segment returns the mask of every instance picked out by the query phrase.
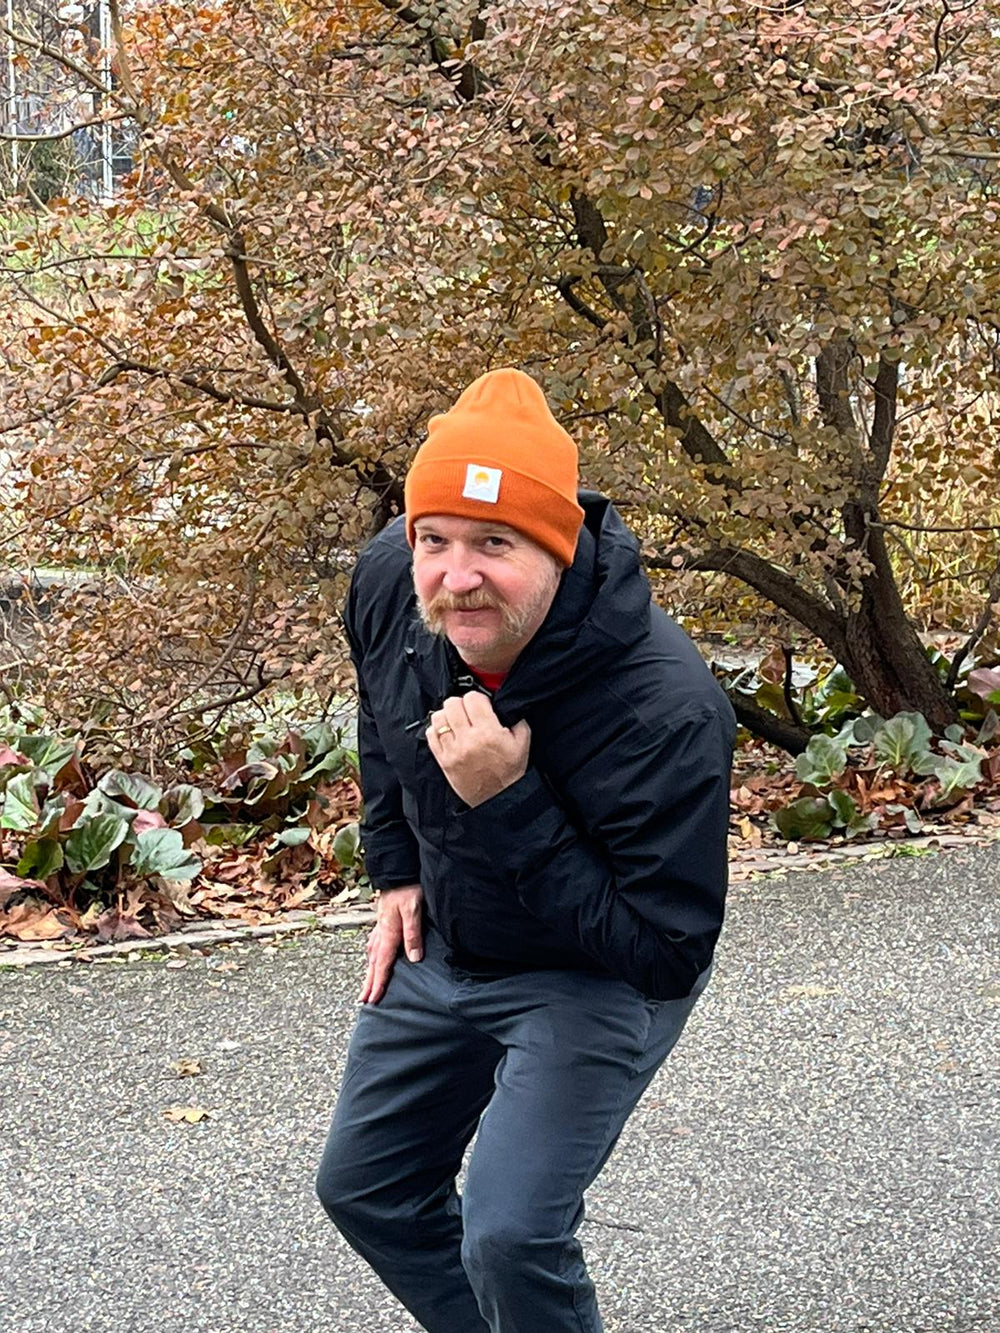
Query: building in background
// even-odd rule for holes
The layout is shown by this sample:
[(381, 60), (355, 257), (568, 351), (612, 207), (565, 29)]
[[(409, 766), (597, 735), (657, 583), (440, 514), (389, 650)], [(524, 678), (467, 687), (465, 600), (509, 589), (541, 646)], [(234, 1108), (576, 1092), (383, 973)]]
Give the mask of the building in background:
[(99, 201), (113, 199), (117, 181), (132, 168), (128, 136), (119, 122), (99, 123), (103, 109), (101, 94), (56, 59), (33, 46), (34, 42), (93, 70), (103, 85), (114, 88), (110, 7), (106, 0), (92, 0), (88, 3), (54, 3), (43, 0), (0, 0), (5, 10), (5, 82), (0, 123), (4, 135), (0, 195), (34, 194), (43, 200), (62, 193), (84, 193)]

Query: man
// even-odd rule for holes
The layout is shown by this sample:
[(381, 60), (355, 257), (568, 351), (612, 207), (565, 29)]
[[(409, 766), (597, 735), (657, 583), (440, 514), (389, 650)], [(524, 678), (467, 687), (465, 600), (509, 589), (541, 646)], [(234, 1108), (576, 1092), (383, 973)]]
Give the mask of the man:
[[(635, 543), (606, 499), (577, 489), (577, 451), (530, 376), (505, 368), (475, 380), (446, 414), (433, 418), (406, 482), (406, 512), (362, 552), (349, 594), (345, 620), (358, 673), (366, 867), (380, 895), (357, 1025), (318, 1182), (319, 1198), (341, 1232), (429, 1333), (595, 1333), (603, 1327), (577, 1239), (585, 1191), (599, 1172), (639, 1097), (679, 1036), (707, 976), (723, 913), (733, 714), (690, 640), (651, 602)], [(478, 1125), (461, 1201), (454, 1181)]]

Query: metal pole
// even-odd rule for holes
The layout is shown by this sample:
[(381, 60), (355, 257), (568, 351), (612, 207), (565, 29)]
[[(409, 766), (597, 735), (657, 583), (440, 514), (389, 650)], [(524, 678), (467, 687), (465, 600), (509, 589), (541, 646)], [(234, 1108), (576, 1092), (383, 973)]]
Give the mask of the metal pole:
[[(9, 132), (16, 134), (18, 130), (18, 110), (14, 38), (8, 35), (7, 46), (7, 65), (9, 118), (4, 118), (9, 127)], [(15, 193), (19, 167), (19, 144), (13, 139), (10, 144), (11, 154), (12, 183)], [(9, 32), (14, 31), (14, 0), (6, 0), (6, 25)]]
[[(112, 77), (112, 32), (110, 8), (107, 0), (99, 0), (99, 19), (100, 41), (102, 51), (101, 66), (101, 80), (110, 89)], [(114, 194), (112, 123), (108, 120), (101, 127), (102, 191), (102, 202), (106, 204), (112, 202)]]

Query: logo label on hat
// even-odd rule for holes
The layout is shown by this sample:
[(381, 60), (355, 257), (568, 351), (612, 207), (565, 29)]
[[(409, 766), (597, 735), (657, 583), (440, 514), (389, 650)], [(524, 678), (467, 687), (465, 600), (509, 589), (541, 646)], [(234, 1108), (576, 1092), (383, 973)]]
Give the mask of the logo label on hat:
[(498, 502), (502, 470), (469, 463), (467, 467), (465, 483), (462, 493), (463, 498), (474, 499), (494, 504)]

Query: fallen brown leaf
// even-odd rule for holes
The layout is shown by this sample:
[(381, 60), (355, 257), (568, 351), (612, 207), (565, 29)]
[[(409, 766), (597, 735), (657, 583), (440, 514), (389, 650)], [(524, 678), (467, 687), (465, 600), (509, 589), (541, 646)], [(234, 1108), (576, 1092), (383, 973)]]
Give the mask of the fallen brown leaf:
[(132, 938), (150, 938), (150, 932), (139, 922), (134, 914), (125, 908), (120, 910), (116, 907), (107, 910), (96, 920), (95, 924), (98, 940), (102, 942), (120, 941)]
[(163, 1114), (167, 1119), (174, 1123), (181, 1123), (196, 1124), (210, 1117), (211, 1113), (204, 1108), (197, 1106), (172, 1106), (164, 1109)]
[(161, 895), (168, 900), (177, 913), (183, 916), (193, 917), (197, 915), (197, 910), (191, 901), (189, 896), (190, 886), (189, 882), (166, 879), (160, 880), (161, 888)]
[(291, 893), (283, 899), (282, 905), (284, 910), (291, 910), (299, 907), (306, 902), (314, 898), (316, 894), (316, 890), (314, 885), (307, 885)]
[(184, 1058), (171, 1062), (170, 1067), (179, 1078), (196, 1076), (203, 1073), (203, 1067), (200, 1060), (193, 1058)]
[(30, 888), (44, 889), (45, 885), (39, 880), (22, 878), (0, 868), (0, 908), (3, 908), (13, 895)]
[(0, 913), (0, 935), (7, 934), (24, 941), (39, 941), (60, 939), (71, 933), (72, 928), (53, 908), (43, 907), (33, 902), (19, 903), (7, 913)]

